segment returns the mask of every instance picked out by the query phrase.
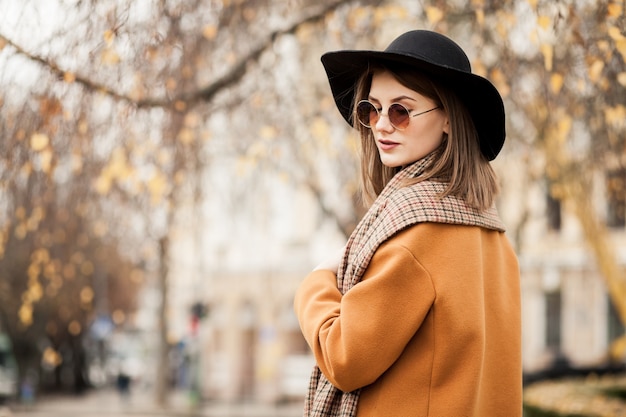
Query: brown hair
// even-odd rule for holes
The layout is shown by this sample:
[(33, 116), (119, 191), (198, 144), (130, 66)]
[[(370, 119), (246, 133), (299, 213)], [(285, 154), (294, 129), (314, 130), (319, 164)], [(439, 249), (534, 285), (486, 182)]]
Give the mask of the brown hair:
[[(395, 67), (391, 65), (374, 64), (369, 67), (357, 82), (355, 93), (355, 103), (368, 98), (373, 75), (378, 72), (389, 71), (399, 83), (412, 90), (431, 99), (447, 113), (450, 125), (449, 135), (444, 133), (443, 142), (436, 151), (438, 155), (424, 173), (406, 185), (426, 180), (446, 182), (447, 186), (441, 197), (452, 195), (463, 199), (468, 206), (482, 211), (491, 207), (498, 192), (497, 178), (489, 162), (480, 151), (478, 135), (468, 110), (455, 93), (443, 84), (429, 78), (418, 71)], [(361, 142), (361, 196), (366, 206), (370, 206), (385, 186), (402, 167), (392, 168), (383, 165), (371, 130), (356, 122), (353, 124), (360, 134)]]

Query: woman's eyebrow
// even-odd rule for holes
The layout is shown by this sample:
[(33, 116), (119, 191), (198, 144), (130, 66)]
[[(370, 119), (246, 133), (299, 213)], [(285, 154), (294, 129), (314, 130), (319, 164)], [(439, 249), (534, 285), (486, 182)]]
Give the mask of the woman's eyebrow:
[[(411, 97), (404, 95), (391, 99), (391, 103), (403, 100), (408, 100), (416, 102), (417, 100)], [(370, 95), (369, 94), (368, 99), (371, 101), (375, 101), (379, 103), (380, 103), (380, 100)]]

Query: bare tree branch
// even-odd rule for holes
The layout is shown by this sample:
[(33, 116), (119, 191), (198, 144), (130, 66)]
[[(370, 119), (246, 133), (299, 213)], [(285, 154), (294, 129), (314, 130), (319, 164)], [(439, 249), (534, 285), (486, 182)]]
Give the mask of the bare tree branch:
[[(163, 107), (167, 108), (174, 107), (177, 102), (184, 102), (187, 109), (191, 106), (204, 102), (211, 101), (217, 93), (235, 84), (245, 76), (248, 66), (258, 60), (262, 53), (270, 48), (278, 37), (295, 33), (298, 28), (305, 24), (314, 23), (323, 19), (327, 14), (332, 12), (341, 6), (350, 3), (343, 0), (335, 0), (335, 1), (316, 7), (286, 27), (272, 31), (268, 36), (237, 62), (222, 76), (203, 88), (193, 91), (179, 94), (172, 97), (160, 97), (141, 99), (137, 99), (126, 94), (120, 93), (105, 85), (94, 81), (86, 77), (62, 69), (53, 61), (29, 52), (5, 36), (0, 33), (0, 46), (4, 43), (14, 48), (18, 54), (38, 63), (64, 81), (70, 83), (77, 83), (92, 91), (98, 91), (120, 101), (125, 101), (139, 108)], [(370, 3), (380, 3), (381, 0), (375, 0)]]

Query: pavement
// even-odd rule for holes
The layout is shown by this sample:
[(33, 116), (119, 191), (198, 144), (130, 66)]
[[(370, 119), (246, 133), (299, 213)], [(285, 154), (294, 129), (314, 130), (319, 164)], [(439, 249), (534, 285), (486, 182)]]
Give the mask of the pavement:
[(203, 402), (199, 404), (194, 404), (187, 392), (178, 391), (170, 393), (166, 407), (160, 406), (156, 403), (153, 393), (148, 391), (134, 392), (127, 398), (122, 398), (115, 390), (108, 389), (104, 390), (94, 390), (80, 396), (50, 396), (38, 399), (33, 405), (15, 404), (4, 407), (0, 406), (0, 417), (106, 417), (121, 416), (144, 417), (294, 417), (301, 417), (303, 405), (301, 401), (282, 404), (249, 403)]

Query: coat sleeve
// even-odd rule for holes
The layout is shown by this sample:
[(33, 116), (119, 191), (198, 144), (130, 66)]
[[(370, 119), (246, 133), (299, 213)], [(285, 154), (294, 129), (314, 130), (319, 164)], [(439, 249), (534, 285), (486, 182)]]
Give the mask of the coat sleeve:
[(406, 247), (394, 243), (393, 237), (376, 251), (362, 280), (343, 296), (337, 288), (335, 274), (326, 270), (316, 270), (304, 279), (295, 296), (294, 307), (304, 336), (312, 350), (319, 367), (333, 385), (345, 392), (349, 392), (372, 383), (394, 363), (420, 326), (436, 298), (430, 275)]

